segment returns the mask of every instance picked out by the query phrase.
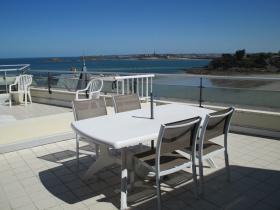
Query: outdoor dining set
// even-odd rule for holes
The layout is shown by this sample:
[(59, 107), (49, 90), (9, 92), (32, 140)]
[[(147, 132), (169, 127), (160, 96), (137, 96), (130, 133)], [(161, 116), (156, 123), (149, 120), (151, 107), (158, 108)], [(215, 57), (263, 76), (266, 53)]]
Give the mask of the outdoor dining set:
[[(121, 167), (121, 209), (127, 209), (127, 191), (129, 185), (132, 189), (135, 181), (135, 175), (139, 178), (155, 180), (156, 184), (157, 200), (157, 207), (161, 210), (161, 182), (170, 174), (189, 168), (192, 170), (192, 176), (195, 198), (204, 195), (204, 186), (203, 165), (205, 160), (211, 165), (215, 165), (212, 157), (220, 153), (224, 153), (227, 179), (230, 182), (230, 173), (228, 153), (228, 135), (231, 119), (234, 112), (233, 107), (217, 111), (178, 103), (172, 103), (161, 105), (155, 105), (152, 96), (150, 102), (151, 106), (141, 107), (141, 101), (138, 94), (117, 94), (112, 96), (112, 104), (114, 108), (114, 114), (108, 114), (106, 101), (104, 97), (100, 95), (103, 85), (103, 80), (96, 78), (90, 81), (85, 89), (76, 91), (75, 98), (73, 102), (73, 111), (75, 121), (70, 124), (76, 135), (76, 145), (77, 165), (79, 168), (79, 141), (84, 141), (95, 145), (95, 159), (84, 175), (84, 179), (87, 180), (93, 177), (95, 173), (117, 162)], [(31, 103), (30, 86), (32, 79), (32, 75), (23, 75), (16, 78), (16, 82), (10, 86), (10, 107), (13, 94), (13, 86), (18, 85), (17, 92), (22, 93), (27, 104), (27, 97)], [(211, 140), (220, 136), (224, 136), (224, 144), (220, 145)], [(199, 173), (195, 170), (198, 165)]]
[[(194, 187), (194, 195), (198, 198), (204, 194), (204, 184), (203, 167), (204, 161), (208, 161), (210, 164), (214, 165), (212, 157), (220, 153), (224, 153), (227, 179), (230, 182), (230, 174), (227, 138), (231, 119), (235, 109), (231, 107), (223, 110), (215, 111), (209, 109), (177, 103), (173, 103), (162, 105), (154, 105), (152, 100), (150, 107), (142, 107), (138, 94), (118, 95), (112, 96), (112, 101), (115, 113), (108, 114), (105, 98), (96, 93), (87, 98), (79, 99), (78, 92), (76, 98), (73, 102), (73, 111), (75, 120), (71, 125), (76, 134), (76, 143), (77, 165), (79, 167), (79, 141), (85, 141), (95, 145), (96, 159), (83, 176), (85, 180), (90, 179), (98, 171), (114, 163), (121, 164), (121, 209), (127, 209), (127, 193), (128, 185), (132, 188), (135, 178), (135, 174), (139, 178), (155, 180), (156, 184), (157, 200), (157, 207), (161, 210), (161, 181), (170, 174), (180, 171), (184, 169), (191, 168)], [(219, 136), (224, 136), (224, 144), (220, 145), (210, 141)], [(103, 83), (99, 81), (92, 81), (94, 83)], [(198, 165), (199, 173), (195, 170)]]

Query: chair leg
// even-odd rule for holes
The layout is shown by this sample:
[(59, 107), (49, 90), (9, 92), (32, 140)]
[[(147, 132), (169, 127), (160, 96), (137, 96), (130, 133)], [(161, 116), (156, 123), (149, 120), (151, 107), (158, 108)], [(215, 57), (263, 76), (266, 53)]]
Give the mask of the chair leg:
[(154, 149), (154, 140), (152, 140), (151, 143), (151, 149)]
[(193, 158), (192, 161), (192, 171), (194, 183), (194, 192), (195, 198), (198, 198), (198, 186), (197, 175), (196, 171), (195, 158)]
[(28, 98), (31, 104), (32, 104), (32, 101), (30, 92), (28, 92)]
[(231, 178), (230, 173), (230, 169), (229, 164), (228, 153), (226, 149), (224, 153), (225, 155), (225, 162), (227, 177), (227, 182), (230, 182)]
[(25, 107), (27, 104), (27, 92), (25, 92), (24, 95)]
[(199, 158), (199, 169), (200, 183), (200, 193), (203, 197), (204, 193), (204, 180), (203, 169), (203, 165), (202, 158)]
[(95, 148), (96, 158), (100, 157), (99, 156), (99, 154), (100, 150), (99, 152), (100, 149), (98, 144), (95, 144)]
[(135, 181), (135, 173), (133, 169), (129, 172), (129, 179), (130, 189), (133, 190)]
[(9, 94), (9, 107), (13, 106), (12, 105), (12, 96), (13, 95)]
[(157, 197), (157, 204), (158, 210), (161, 210), (161, 194), (160, 181), (160, 177), (157, 176), (156, 179), (156, 183)]
[(77, 169), (79, 169), (79, 137), (76, 133), (76, 155)]

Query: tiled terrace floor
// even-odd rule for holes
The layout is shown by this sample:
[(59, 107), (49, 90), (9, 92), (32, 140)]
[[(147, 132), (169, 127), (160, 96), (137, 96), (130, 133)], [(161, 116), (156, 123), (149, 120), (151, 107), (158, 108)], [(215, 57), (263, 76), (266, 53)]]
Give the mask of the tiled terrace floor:
[(1, 115), (10, 115), (14, 116), (17, 120), (27, 119), (29, 118), (45, 116), (50, 115), (63, 113), (72, 111), (70, 110), (72, 109), (68, 108), (55, 106), (45, 104), (31, 103), (33, 104), (29, 104), (26, 106), (23, 104), (18, 105), (14, 105), (10, 107), (9, 106), (8, 104), (2, 105), (4, 104), (0, 104), (0, 111)]
[[(0, 155), (0, 209), (6, 210), (11, 209), (84, 209), (109, 210), (119, 208), (120, 192), (120, 167), (115, 165), (102, 171), (86, 182), (81, 179), (82, 174), (87, 166), (95, 160), (87, 152), (93, 148), (85, 144), (82, 147), (82, 155), (79, 174), (76, 170), (75, 159), (75, 140), (70, 140), (57, 143)], [(256, 137), (234, 134), (230, 134), (229, 138), (231, 173), (232, 171), (232, 183), (226, 183), (224, 173), (224, 163), (221, 156), (214, 159), (218, 167), (215, 169), (205, 168), (206, 175), (206, 193), (204, 197), (196, 200), (192, 192), (192, 182), (187, 182), (175, 187), (176, 182), (190, 177), (186, 171), (174, 176), (168, 177), (163, 189), (170, 192), (163, 194), (163, 203), (164, 209), (236, 209), (261, 209), (265, 210), (274, 209), (280, 209), (280, 141)], [(129, 192), (129, 205), (136, 209), (156, 209), (156, 199), (146, 199), (142, 202), (136, 202), (140, 195), (151, 196), (154, 192), (153, 184), (137, 182), (134, 192)]]

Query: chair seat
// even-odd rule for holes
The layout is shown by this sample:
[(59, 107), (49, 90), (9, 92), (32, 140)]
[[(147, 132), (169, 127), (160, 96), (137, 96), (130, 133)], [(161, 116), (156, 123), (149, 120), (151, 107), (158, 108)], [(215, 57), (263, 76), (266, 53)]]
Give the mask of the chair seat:
[[(178, 166), (182, 166), (182, 164), (192, 163), (191, 162), (191, 160), (181, 155), (176, 152), (171, 152), (173, 153), (166, 153), (161, 155), (160, 160), (160, 170), (163, 171), (175, 168)], [(155, 165), (156, 167), (156, 161), (155, 163), (156, 155), (156, 151), (157, 150), (153, 149), (141, 153), (135, 154), (134, 157), (135, 165), (136, 169), (142, 166), (149, 168), (149, 170), (155, 172), (156, 170)], [(141, 175), (144, 172), (140, 170), (136, 170), (137, 173), (137, 171), (141, 171)]]
[[(206, 155), (213, 152), (223, 149), (224, 147), (220, 145), (210, 141), (206, 141), (208, 142), (204, 142), (203, 147), (203, 155)], [(191, 147), (187, 147), (186, 149), (189, 154), (191, 151)], [(199, 145), (197, 145), (196, 148), (197, 152), (199, 148)], [(198, 153), (197, 154), (198, 156)]]

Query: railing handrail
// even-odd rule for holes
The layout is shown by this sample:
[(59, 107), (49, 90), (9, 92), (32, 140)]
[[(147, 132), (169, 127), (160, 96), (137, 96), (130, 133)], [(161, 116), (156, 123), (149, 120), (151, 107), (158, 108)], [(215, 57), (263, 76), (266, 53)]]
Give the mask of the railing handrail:
[(117, 76), (113, 77), (117, 80), (128, 79), (146, 78), (151, 77), (155, 77), (155, 74), (140, 74), (142, 75), (137, 75), (123, 76)]
[[(141, 73), (141, 75), (155, 75), (152, 77), (161, 76), (170, 76), (168, 77), (177, 76), (189, 78), (198, 78), (213, 79), (217, 79), (236, 80), (273, 80), (280, 81), (280, 76), (278, 77), (273, 77), (264, 75), (256, 76), (236, 76), (231, 75), (229, 76), (215, 75), (211, 75), (191, 74), (173, 74), (153, 73), (155, 74), (147, 73)], [(82, 73), (89, 74), (101, 74), (105, 75), (110, 74), (120, 74), (120, 76), (120, 78), (122, 74), (131, 75), (139, 75), (139, 73), (125, 72), (121, 72), (107, 71), (103, 72), (97, 71), (99, 72), (93, 71), (89, 71), (85, 72), (79, 71), (74, 72), (69, 70), (28, 70), (31, 72), (36, 72), (41, 73), (45, 72), (46, 73), (51, 71), (53, 73), (65, 73), (78, 74)], [(114, 77), (117, 78), (119, 75)]]
[[(32, 69), (28, 71), (31, 72), (46, 73), (50, 72), (55, 73), (63, 73), (78, 74), (82, 73), (87, 74), (104, 74), (102, 75), (108, 74), (112, 75), (113, 73), (114, 75), (118, 74), (135, 75), (154, 75), (155, 77), (155, 74), (147, 73), (141, 73), (141, 74), (133, 72), (124, 72), (108, 71), (90, 71), (84, 72), (80, 70), (81, 71), (76, 71), (74, 72), (70, 70), (51, 70), (45, 69), (47, 70), (41, 69), (43, 70), (36, 70)], [(118, 76), (120, 75), (116, 75)]]
[(0, 69), (0, 73), (1, 72), (17, 71), (20, 71), (25, 69), (26, 68), (30, 67), (30, 64), (16, 64), (12, 65), (0, 65), (0, 68), (3, 67), (21, 67), (19, 68), (12, 68)]
[(280, 74), (278, 78), (272, 77), (267, 77), (266, 75), (258, 76), (230, 76), (214, 75), (210, 75), (192, 74), (165, 74), (157, 73), (156, 76), (173, 76), (175, 75), (193, 78), (197, 78), (214, 79), (229, 79), (246, 80), (280, 80)]
[[(110, 82), (112, 82), (110, 91), (115, 94), (129, 94), (133, 93), (138, 94), (141, 99), (149, 100), (150, 93), (152, 93), (154, 88), (156, 88), (155, 92), (162, 87), (156, 85), (166, 85), (171, 86), (175, 85), (184, 86), (185, 82), (189, 83), (188, 80), (193, 81), (185, 86), (190, 86), (197, 87), (199, 92), (199, 103), (202, 107), (204, 100), (210, 100), (207, 97), (207, 89), (213, 88), (220, 89), (232, 90), (238, 94), (239, 91), (234, 90), (244, 90), (263, 91), (270, 92), (274, 94), (279, 94), (278, 83), (280, 80), (280, 75), (238, 75), (232, 75), (228, 76), (222, 75), (183, 74), (178, 74), (146, 73), (134, 72), (92, 71), (92, 69), (86, 72), (78, 71), (74, 72), (70, 70), (35, 70), (37, 69), (30, 70), (28, 67), (28, 72), (38, 78), (48, 78), (48, 83), (49, 91), (51, 94), (51, 84), (55, 88), (58, 88), (63, 85), (63, 81), (60, 81), (59, 85), (56, 87), (56, 83), (60, 80), (55, 80), (51, 83), (52, 79), (56, 79), (59, 78), (69, 80), (80, 80), (80, 74), (88, 74), (94, 77), (104, 77), (104, 81), (107, 78), (111, 78)], [(19, 71), (31, 65), (17, 64), (19, 65), (0, 65), (0, 67), (4, 67), (8, 70), (0, 69), (0, 71)], [(255, 83), (252, 83), (252, 88), (250, 85), (246, 88), (247, 81), (251, 83), (250, 81), (257, 81), (256, 85), (261, 87), (256, 89), (254, 88)], [(225, 80), (227, 83), (215, 83), (214, 80)], [(64, 86), (71, 89), (73, 87), (66, 82)], [(266, 105), (266, 102), (262, 103), (257, 102), (256, 105), (259, 106), (262, 104)], [(193, 99), (191, 94), (190, 100), (197, 100), (197, 95)], [(5, 79), (6, 85), (6, 93), (7, 91), (7, 79)], [(236, 81), (236, 86), (231, 86), (231, 82), (235, 84)], [(75, 78), (69, 77), (72, 75), (78, 76)], [(189, 97), (190, 96), (182, 96), (182, 99)], [(270, 106), (276, 107), (275, 102)], [(51, 73), (50, 77), (45, 73)], [(38, 84), (42, 84), (44, 83), (39, 81)], [(239, 88), (239, 81), (242, 81)], [(191, 85), (194, 83), (199, 85)], [(262, 85), (270, 85), (268, 87)], [(273, 85), (268, 84), (273, 82)], [(12, 67), (9, 70), (8, 67)], [(154, 80), (155, 76), (157, 80)], [(179, 93), (178, 97), (181, 97)], [(206, 81), (211, 80), (213, 81)]]

